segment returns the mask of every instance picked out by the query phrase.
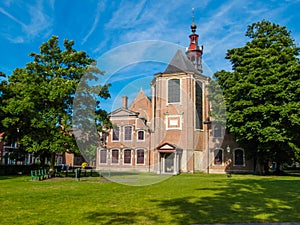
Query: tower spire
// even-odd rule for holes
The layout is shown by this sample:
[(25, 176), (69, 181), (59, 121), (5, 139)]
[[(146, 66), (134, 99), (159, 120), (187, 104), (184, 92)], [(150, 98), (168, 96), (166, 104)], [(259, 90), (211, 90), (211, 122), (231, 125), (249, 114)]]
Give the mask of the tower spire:
[(195, 68), (201, 72), (202, 72), (202, 60), (203, 46), (198, 46), (198, 40), (199, 36), (196, 32), (197, 27), (195, 23), (194, 14), (194, 8), (192, 8), (192, 22), (191, 26), (192, 34), (189, 35), (190, 41), (189, 47), (187, 48), (186, 53), (186, 54), (190, 61), (194, 64)]

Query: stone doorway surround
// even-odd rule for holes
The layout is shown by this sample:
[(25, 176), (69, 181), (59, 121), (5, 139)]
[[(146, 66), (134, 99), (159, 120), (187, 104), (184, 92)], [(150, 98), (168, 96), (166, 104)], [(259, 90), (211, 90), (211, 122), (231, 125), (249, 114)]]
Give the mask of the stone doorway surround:
[(182, 149), (177, 146), (172, 144), (166, 143), (165, 143), (155, 148), (157, 149), (158, 159), (158, 167), (157, 174), (179, 174), (180, 170), (181, 161)]

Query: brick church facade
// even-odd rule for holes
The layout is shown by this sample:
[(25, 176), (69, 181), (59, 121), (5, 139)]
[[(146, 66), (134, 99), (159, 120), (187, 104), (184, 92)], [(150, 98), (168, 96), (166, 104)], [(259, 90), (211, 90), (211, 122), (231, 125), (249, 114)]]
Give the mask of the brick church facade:
[(97, 151), (96, 168), (100, 170), (121, 171), (149, 172), (161, 174), (196, 173), (194, 172), (214, 173), (239, 172), (237, 173), (253, 172), (253, 161), (246, 159), (244, 150), (236, 144), (222, 126), (210, 117), (210, 105), (207, 98), (207, 88), (210, 78), (202, 74), (202, 61), (203, 47), (198, 45), (198, 34), (196, 34), (196, 26), (194, 20), (191, 26), (192, 32), (189, 36), (190, 43), (185, 53), (178, 50), (163, 72), (155, 74), (151, 84), (152, 93), (150, 99), (141, 89), (133, 101), (128, 106), (128, 98), (123, 95), (121, 107), (110, 113), (110, 119), (113, 125), (108, 135), (103, 135), (102, 144)]

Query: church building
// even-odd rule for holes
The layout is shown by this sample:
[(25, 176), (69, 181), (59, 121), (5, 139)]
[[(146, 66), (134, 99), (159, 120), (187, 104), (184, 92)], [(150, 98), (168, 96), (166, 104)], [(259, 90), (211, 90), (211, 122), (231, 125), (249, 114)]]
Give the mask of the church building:
[(199, 36), (196, 32), (197, 27), (193, 20), (191, 27), (192, 32), (189, 36), (189, 45), (184, 54), (181, 50), (177, 51), (163, 72), (156, 73), (151, 83), (152, 92), (151, 97), (146, 96), (142, 88), (129, 106), (127, 96), (122, 96), (122, 106), (109, 114), (113, 126), (108, 135), (102, 135), (102, 145), (97, 151), (96, 167), (98, 170), (148, 172), (159, 174), (193, 173), (197, 172), (210, 173), (224, 173), (233, 172), (240, 173), (253, 172), (253, 162), (245, 158), (245, 151), (236, 144), (221, 125), (210, 117), (210, 104), (207, 98), (207, 86), (211, 78), (203, 75), (202, 64), (203, 46), (199, 46)]

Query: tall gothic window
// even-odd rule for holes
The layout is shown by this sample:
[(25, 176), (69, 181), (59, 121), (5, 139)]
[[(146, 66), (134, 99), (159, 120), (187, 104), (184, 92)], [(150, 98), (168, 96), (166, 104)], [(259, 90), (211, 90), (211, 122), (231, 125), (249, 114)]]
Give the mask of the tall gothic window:
[(196, 81), (195, 100), (196, 116), (195, 120), (196, 124), (196, 129), (203, 129), (203, 101), (202, 99), (203, 97), (202, 82), (198, 81)]
[(179, 103), (180, 101), (180, 79), (172, 79), (168, 80), (168, 103)]

